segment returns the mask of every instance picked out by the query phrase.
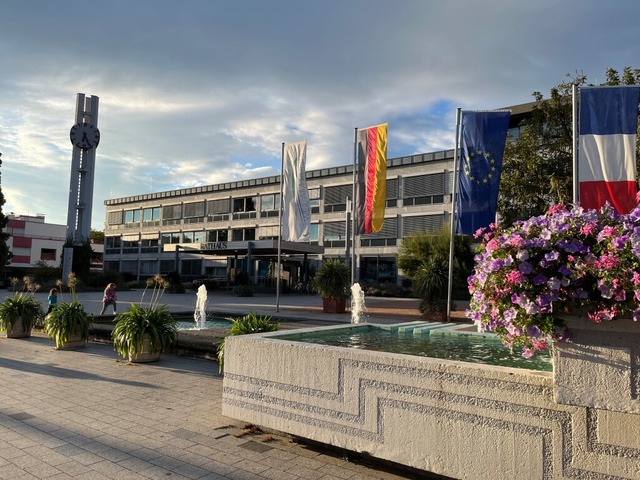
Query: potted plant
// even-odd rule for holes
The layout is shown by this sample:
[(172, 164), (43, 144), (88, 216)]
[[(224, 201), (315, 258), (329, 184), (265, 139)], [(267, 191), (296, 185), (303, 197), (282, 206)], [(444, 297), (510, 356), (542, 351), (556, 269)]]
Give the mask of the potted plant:
[[(85, 346), (89, 336), (89, 328), (91, 321), (91, 315), (87, 313), (83, 305), (76, 297), (75, 290), (77, 283), (77, 279), (74, 273), (70, 273), (68, 278), (67, 285), (70, 289), (72, 301), (59, 303), (52, 310), (45, 319), (44, 330), (47, 335), (56, 342), (56, 349), (71, 349)], [(59, 282), (59, 286), (62, 287), (62, 282)]]
[[(177, 339), (177, 322), (165, 307), (158, 304), (168, 284), (159, 274), (153, 278), (148, 280), (139, 305), (131, 304), (130, 310), (118, 315), (115, 320), (116, 323), (112, 332), (112, 338), (115, 350), (124, 358), (128, 358), (130, 362), (136, 363), (157, 361), (164, 352), (174, 345)], [(148, 306), (143, 304), (145, 294), (150, 286), (154, 286)]]
[(314, 276), (313, 283), (314, 288), (323, 299), (323, 311), (326, 313), (345, 313), (346, 300), (349, 296), (349, 291), (351, 283), (350, 278), (350, 269), (346, 263), (338, 259), (329, 258), (323, 261), (320, 267)]
[[(40, 286), (31, 282), (29, 277), (25, 277), (23, 291), (14, 292), (12, 296), (6, 297), (0, 305), (0, 332), (3, 332), (7, 338), (25, 338), (30, 336), (33, 327), (43, 316), (43, 311), (39, 302), (33, 296)], [(11, 283), (15, 286), (17, 282), (17, 278), (13, 278)]]

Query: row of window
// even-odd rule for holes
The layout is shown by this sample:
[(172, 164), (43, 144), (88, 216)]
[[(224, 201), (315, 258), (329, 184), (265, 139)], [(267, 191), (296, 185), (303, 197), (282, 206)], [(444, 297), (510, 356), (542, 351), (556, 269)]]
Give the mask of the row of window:
[[(257, 205), (260, 205), (260, 217), (278, 216), (280, 209), (280, 193), (265, 194), (266, 195), (208, 200), (156, 207), (108, 212), (107, 225), (144, 226), (170, 225), (179, 224), (183, 218), (185, 223), (202, 223), (206, 219), (212, 221), (227, 221), (230, 215), (235, 219), (257, 218)], [(386, 207), (396, 207), (399, 193), (401, 190), (403, 206), (412, 206), (444, 203), (445, 195), (445, 172), (402, 178), (388, 179), (386, 183)], [(347, 201), (353, 196), (353, 186), (348, 184), (323, 187), (324, 213), (347, 211)], [(309, 189), (309, 196), (312, 213), (320, 213), (321, 188)]]
[[(221, 230), (174, 232), (167, 232), (154, 235), (144, 234), (140, 236), (106, 236), (105, 241), (105, 254), (111, 254), (158, 253), (161, 245), (170, 244), (219, 242), (228, 241), (249, 241), (259, 239), (277, 239), (279, 234), (279, 226), (268, 226), (258, 228), (242, 228), (229, 230)], [(398, 217), (386, 218), (380, 232), (361, 236), (361, 246), (366, 247), (391, 246), (397, 245), (397, 239), (407, 237), (415, 233), (441, 229), (444, 223), (444, 215), (422, 215), (424, 216), (403, 217), (400, 223)], [(323, 222), (322, 245), (328, 248), (338, 248), (345, 247), (348, 233), (346, 221)], [(319, 240), (319, 224), (313, 222), (310, 226), (310, 242), (316, 244)]]

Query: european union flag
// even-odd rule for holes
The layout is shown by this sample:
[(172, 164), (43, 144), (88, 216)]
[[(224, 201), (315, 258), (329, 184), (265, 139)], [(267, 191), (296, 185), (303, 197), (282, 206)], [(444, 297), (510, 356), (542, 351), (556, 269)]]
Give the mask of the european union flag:
[(504, 151), (510, 115), (510, 111), (494, 111), (476, 112), (462, 112), (461, 127), (460, 162), (458, 193), (456, 201), (457, 213), (457, 225), (456, 232), (463, 234), (472, 234), (480, 228), (487, 227), (496, 220), (497, 202)]

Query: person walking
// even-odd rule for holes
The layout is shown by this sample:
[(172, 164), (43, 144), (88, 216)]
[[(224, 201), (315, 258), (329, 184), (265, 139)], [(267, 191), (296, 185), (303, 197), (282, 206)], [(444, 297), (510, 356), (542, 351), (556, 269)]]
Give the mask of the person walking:
[(103, 298), (103, 304), (102, 309), (99, 315), (103, 315), (108, 305), (112, 305), (113, 309), (113, 314), (116, 315), (117, 313), (117, 306), (116, 299), (117, 301), (116, 283), (109, 283), (104, 291)]

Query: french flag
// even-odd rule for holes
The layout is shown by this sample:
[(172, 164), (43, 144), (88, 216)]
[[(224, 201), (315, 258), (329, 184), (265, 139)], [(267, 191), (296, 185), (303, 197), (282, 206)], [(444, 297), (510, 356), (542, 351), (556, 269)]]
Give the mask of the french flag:
[(599, 209), (608, 201), (619, 214), (626, 214), (636, 206), (636, 153), (638, 110), (640, 87), (634, 86), (614, 86), (612, 87), (581, 87), (580, 94), (578, 173), (580, 205), (586, 209)]

